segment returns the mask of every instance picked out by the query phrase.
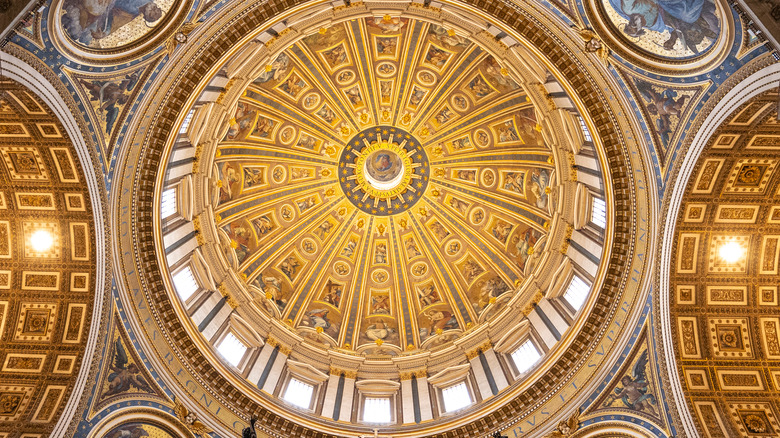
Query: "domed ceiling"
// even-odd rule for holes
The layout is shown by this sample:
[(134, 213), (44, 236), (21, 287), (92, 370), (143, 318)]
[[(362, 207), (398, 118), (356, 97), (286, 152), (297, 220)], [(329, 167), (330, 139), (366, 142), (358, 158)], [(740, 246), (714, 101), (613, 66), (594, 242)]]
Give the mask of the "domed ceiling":
[[(278, 436), (340, 436), (370, 433), (372, 424), (363, 416), (367, 398), (379, 396), (391, 403), (388, 423), (394, 436), (477, 435), (505, 428), (526, 418), (555, 418), (582, 388), (595, 387), (600, 363), (615, 357), (629, 337), (627, 319), (636, 318), (641, 285), (626, 278), (628, 272), (645, 270), (647, 261), (631, 254), (647, 245), (629, 223), (647, 217), (647, 187), (639, 181), (644, 163), (634, 133), (603, 77), (601, 58), (580, 49), (582, 37), (567, 27), (560, 41), (540, 13), (536, 22), (518, 14), (512, 32), (465, 6), (351, 4), (346, 6), (312, 5), (274, 17), (257, 18), (271, 10), (252, 3), (243, 15), (221, 15), (203, 28), (183, 30), (169, 50), (172, 61), (137, 109), (132, 135), (117, 181), (120, 268), (127, 272), (121, 292), (142, 331), (141, 342), (185, 406), (221, 434), (239, 433), (251, 416), (261, 417), (263, 430)], [(469, 399), (458, 414), (446, 409), (443, 390), (463, 383)], [(311, 401), (297, 406), (285, 398), (293, 377), (311, 386)], [(511, 357), (523, 344), (541, 358), (521, 369)], [(576, 282), (579, 298), (566, 295)]]
[(534, 108), (525, 92), (486, 50), (450, 30), (418, 20), (379, 17), (347, 21), (303, 38), (277, 56), (243, 93), (217, 150), (213, 174), (218, 175), (212, 194), (218, 230), (230, 265), (246, 278), (254, 294), (269, 298), (260, 306), (267, 315), (285, 320), (313, 341), (343, 348), (389, 354), (442, 344), (496, 312), (497, 300), (508, 299), (536, 265), (535, 249), (543, 245), (555, 207), (556, 174), (551, 149), (545, 144)]

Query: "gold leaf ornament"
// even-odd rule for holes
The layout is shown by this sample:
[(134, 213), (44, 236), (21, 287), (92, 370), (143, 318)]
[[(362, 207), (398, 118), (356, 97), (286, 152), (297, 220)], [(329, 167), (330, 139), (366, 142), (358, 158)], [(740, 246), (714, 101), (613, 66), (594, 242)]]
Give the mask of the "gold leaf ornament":
[(174, 412), (178, 419), (190, 429), (194, 434), (203, 438), (208, 438), (209, 434), (213, 431), (207, 427), (199, 420), (197, 418), (194, 413), (190, 412), (179, 400), (175, 400)]

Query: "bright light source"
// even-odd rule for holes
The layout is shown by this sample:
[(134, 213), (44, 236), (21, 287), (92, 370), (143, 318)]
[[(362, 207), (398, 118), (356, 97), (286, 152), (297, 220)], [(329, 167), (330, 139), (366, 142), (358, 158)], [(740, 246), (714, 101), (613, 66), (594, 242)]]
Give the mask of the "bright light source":
[(30, 240), (33, 250), (40, 253), (48, 251), (52, 247), (54, 243), (54, 237), (50, 231), (43, 229), (41, 229), (34, 232), (31, 236)]
[(461, 383), (451, 386), (442, 390), (442, 397), (444, 404), (445, 412), (452, 412), (463, 408), (472, 404), (472, 401), (468, 390), (465, 383), (461, 382)]
[(745, 252), (744, 248), (740, 244), (735, 241), (729, 241), (722, 244), (719, 249), (719, 255), (721, 259), (728, 263), (736, 263), (744, 256)]

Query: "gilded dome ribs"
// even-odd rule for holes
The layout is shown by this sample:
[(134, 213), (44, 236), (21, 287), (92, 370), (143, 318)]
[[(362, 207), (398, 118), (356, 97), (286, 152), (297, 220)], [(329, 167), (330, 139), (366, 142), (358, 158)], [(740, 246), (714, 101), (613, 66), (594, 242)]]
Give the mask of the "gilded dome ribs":
[(506, 211), (517, 215), (519, 219), (523, 220), (530, 224), (534, 224), (539, 227), (543, 227), (544, 223), (550, 219), (539, 215), (532, 209), (522, 204), (514, 204), (510, 198), (503, 196), (499, 199), (499, 195), (491, 193), (490, 196), (448, 181), (440, 179), (434, 179), (433, 183), (438, 184), (442, 186), (467, 195), (476, 199), (489, 203)]
[[(357, 212), (353, 212), (348, 219), (342, 221), (339, 228), (338, 233), (331, 243), (323, 242), (320, 248), (320, 253), (315, 262), (317, 267), (312, 270), (312, 274), (307, 281), (301, 288), (301, 291), (294, 301), (293, 305), (289, 310), (289, 318), (299, 323), (299, 311), (304, 305), (308, 307), (325, 286), (324, 278), (327, 272), (323, 269), (327, 264), (331, 263), (338, 254), (337, 248), (340, 248), (336, 243), (341, 242), (347, 232), (352, 228)], [(333, 307), (341, 308), (341, 302)], [(345, 299), (342, 295), (338, 300)]]
[[(454, 3), (440, 9), (396, 3), (353, 3), (327, 13), (323, 11), (281, 19), (271, 40), (246, 36), (247, 48), (230, 48), (224, 76), (207, 81), (229, 81), (218, 105), (202, 106), (207, 99), (196, 100), (189, 136), (200, 145), (202, 163), (189, 177), (192, 181), (194, 251), (171, 262), (162, 274), (175, 276), (189, 266), (198, 284), (204, 284), (204, 270), (217, 286), (177, 295), (177, 278), (169, 278), (160, 294), (173, 300), (173, 306), (154, 308), (164, 322), (174, 312), (172, 327), (199, 346), (215, 346), (215, 351), (186, 347), (217, 382), (209, 389), (228, 416), (242, 415), (224, 408), (235, 400), (270, 419), (285, 419), (328, 436), (362, 435), (369, 429), (361, 412), (367, 396), (388, 394), (394, 407), (392, 420), (402, 437), (427, 436), (478, 418), (497, 406), (531, 410), (528, 394), (565, 384), (559, 363), (582, 364), (580, 338), (570, 327), (601, 330), (589, 311), (599, 302), (588, 291), (600, 287), (607, 268), (591, 261), (594, 253), (611, 260), (602, 245), (614, 235), (599, 229), (566, 231), (575, 218), (592, 229), (588, 214), (591, 196), (609, 201), (610, 182), (573, 185), (564, 153), (583, 150), (586, 162), (602, 162), (600, 145), (582, 141), (576, 100), (556, 91), (556, 109), (547, 104), (545, 90), (571, 90), (547, 62), (531, 59), (546, 51), (527, 48), (521, 35), (499, 41), (483, 17)], [(450, 377), (466, 382), (473, 404), (460, 415), (446, 415), (440, 402)], [(542, 357), (536, 370), (517, 372), (510, 356), (527, 340)], [(311, 407), (290, 408), (284, 395), (294, 379), (313, 386)], [(225, 360), (220, 344), (230, 332), (248, 348), (241, 361)], [(575, 274), (587, 283), (582, 302), (569, 306), (562, 296)], [(568, 236), (580, 245), (561, 254), (561, 242)], [(166, 243), (179, 237), (161, 228)], [(631, 217), (624, 211), (610, 211), (610, 217)], [(229, 303), (216, 312), (212, 302)], [(201, 316), (220, 313), (204, 323)]]
[(289, 152), (289, 148), (286, 148), (275, 145), (266, 145), (258, 146), (247, 144), (233, 145), (220, 147), (220, 158), (224, 160), (228, 158), (242, 159), (252, 160), (258, 163), (268, 163), (268, 161), (288, 161), (293, 163), (298, 162), (302, 164), (309, 164), (314, 163), (331, 166), (335, 166), (337, 163), (336, 159), (330, 160), (321, 158), (317, 156), (305, 155), (303, 153)]
[(407, 346), (415, 346), (419, 347), (419, 343), (414, 335), (415, 327), (412, 322), (411, 314), (413, 310), (412, 303), (414, 299), (412, 287), (412, 282), (408, 279), (404, 267), (407, 265), (400, 261), (404, 258), (402, 247), (401, 236), (396, 231), (396, 221), (390, 220), (390, 225), (391, 247), (395, 264), (394, 282), (396, 282), (399, 297), (401, 304), (400, 309), (403, 316), (403, 324), (405, 336), (405, 341)]
[[(404, 118), (405, 112), (404, 108), (407, 104), (413, 84), (412, 73), (418, 63), (418, 60), (421, 55), (418, 49), (418, 44), (422, 34), (422, 29), (428, 27), (426, 23), (419, 21), (413, 21), (414, 25), (410, 35), (405, 39), (409, 42), (404, 48), (403, 56), (407, 62), (398, 64), (402, 70), (397, 76), (398, 83), (397, 88), (398, 97), (393, 103), (392, 125), (399, 126)], [(408, 22), (404, 27), (408, 29), (411, 26)], [(382, 64), (380, 62), (376, 68), (381, 68)], [(377, 71), (378, 75), (381, 72)]]
[(349, 22), (352, 32), (348, 32), (348, 37), (350, 40), (351, 46), (355, 52), (356, 67), (358, 74), (361, 78), (368, 96), (368, 100), (373, 103), (369, 108), (372, 114), (372, 119), (376, 124), (379, 119), (379, 115), (377, 111), (378, 106), (374, 86), (374, 81), (372, 81), (368, 63), (370, 59), (365, 42), (365, 31), (361, 21), (354, 21)]
[[(447, 288), (446, 294), (447, 294), (460, 312), (458, 320), (459, 324), (458, 328), (462, 330), (469, 323), (474, 319), (470, 311), (464, 302), (464, 297), (461, 296), (460, 289), (455, 284), (451, 270), (438, 251), (438, 246), (431, 244), (431, 237), (427, 233), (423, 232), (421, 224), (413, 214), (409, 214), (410, 219), (416, 230), (417, 234), (420, 238), (428, 255), (429, 260), (436, 265), (439, 278)], [(440, 232), (439, 237), (446, 231), (447, 235), (440, 239), (442, 244), (444, 239), (450, 234), (446, 230), (442, 232), (441, 224), (435, 217), (431, 216), (426, 225), (430, 233)], [(435, 226), (438, 222), (439, 226)], [(436, 230), (435, 232), (431, 228)]]
[[(484, 238), (477, 233), (475, 234), (471, 228), (466, 225), (465, 221), (459, 219), (454, 216), (450, 215), (438, 205), (430, 200), (427, 200), (430, 206), (443, 217), (449, 218), (449, 224), (462, 232), (464, 237), (464, 245), (475, 245), (491, 262), (496, 264), (499, 269), (497, 271), (503, 274), (508, 285), (513, 285), (518, 278), (523, 276), (519, 269), (515, 266), (510, 267), (507, 263), (512, 263), (505, 254), (507, 248), (498, 246), (496, 242)], [(486, 239), (489, 243), (487, 244), (483, 243)]]
[(299, 194), (303, 192), (310, 192), (322, 187), (335, 184), (335, 181), (326, 180), (324, 181), (317, 181), (294, 186), (295, 187), (280, 188), (250, 197), (246, 200), (242, 199), (233, 204), (216, 211), (221, 217), (220, 222), (237, 218), (249, 213), (252, 209), (263, 206), (277, 199)]
[(425, 101), (426, 103), (422, 110), (417, 112), (412, 123), (412, 132), (417, 132), (419, 125), (425, 121), (432, 111), (443, 109), (437, 106), (444, 102), (444, 106), (452, 106), (445, 97), (446, 94), (451, 93), (456, 89), (455, 85), (458, 81), (462, 81), (465, 73), (472, 71), (484, 57), (490, 56), (477, 47), (470, 47), (468, 50), (458, 54), (456, 59), (457, 67), (449, 70), (447, 76), (439, 77), (434, 89), (429, 91), (429, 95)]
[[(339, 142), (340, 140), (334, 133), (333, 127), (326, 124), (321, 121), (314, 118), (315, 111), (323, 105), (315, 105), (311, 111), (304, 111), (288, 104), (276, 96), (270, 95), (267, 90), (254, 91), (249, 89), (246, 93), (246, 99), (251, 102), (255, 102), (262, 105), (264, 110), (280, 119), (289, 123), (296, 122), (304, 125), (297, 128), (307, 128), (317, 134), (327, 136), (332, 142)], [(339, 114), (343, 117), (349, 117), (349, 112)], [(304, 100), (310, 94), (304, 93)]]
[(373, 228), (374, 218), (370, 216), (364, 232), (365, 233), (361, 255), (358, 259), (356, 274), (353, 278), (347, 301), (349, 303), (348, 320), (345, 330), (342, 330), (341, 338), (339, 340), (340, 345), (348, 344), (351, 346), (355, 346), (355, 340), (356, 322), (360, 305), (363, 298), (362, 290), (364, 290), (366, 278), (363, 274), (366, 269), (366, 264), (370, 262), (368, 256), (372, 241), (371, 231)]
[(527, 102), (527, 98), (524, 93), (517, 96), (507, 96), (503, 102), (501, 98), (496, 99), (491, 106), (479, 108), (479, 112), (473, 111), (473, 116), (462, 120), (460, 124), (449, 127), (445, 130), (441, 131), (437, 131), (425, 140), (426, 147), (439, 143), (444, 139), (448, 137), (457, 137), (454, 134), (486, 124), (491, 125), (498, 119), (505, 118), (513, 112), (527, 108), (533, 108)]
[[(345, 120), (349, 122), (354, 130), (359, 130), (359, 124), (354, 120), (352, 111), (348, 109), (348, 105), (343, 96), (335, 93), (338, 88), (329, 77), (323, 76), (321, 70), (314, 65), (312, 59), (319, 59), (306, 45), (302, 44), (293, 46), (290, 50), (301, 64), (317, 83), (321, 85), (329, 84), (332, 86), (323, 87), (319, 90), (326, 92), (331, 102), (336, 106)], [(319, 103), (312, 106), (312, 110), (320, 108)]]
[[(254, 275), (267, 260), (284, 246), (294, 243), (289, 239), (285, 241), (279, 241), (267, 248), (262, 252), (258, 254), (256, 258), (248, 262), (250, 264), (241, 271), (249, 278), (253, 278)], [(300, 234), (306, 228), (313, 225), (314, 222), (321, 219), (329, 213), (335, 205), (337, 205), (340, 199), (336, 199), (327, 204), (312, 214), (305, 220), (299, 223), (289, 231), (289, 235), (295, 236)]]

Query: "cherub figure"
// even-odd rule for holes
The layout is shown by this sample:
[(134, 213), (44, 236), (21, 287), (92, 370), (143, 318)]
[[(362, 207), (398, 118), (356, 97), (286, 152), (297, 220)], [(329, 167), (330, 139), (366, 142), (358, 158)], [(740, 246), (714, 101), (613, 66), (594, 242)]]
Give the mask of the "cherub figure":
[(108, 375), (109, 388), (103, 395), (103, 397), (111, 396), (126, 392), (133, 388), (146, 392), (152, 393), (153, 391), (141, 373), (141, 371), (135, 363), (128, 364), (129, 359), (123, 344), (119, 338), (115, 342), (115, 350), (114, 363), (109, 365), (112, 372)]
[(88, 81), (80, 79), (81, 84), (89, 91), (91, 101), (97, 101), (98, 105), (106, 124), (105, 130), (107, 135), (111, 133), (120, 113), (120, 106), (126, 104), (129, 99), (130, 93), (138, 82), (140, 75), (140, 70), (127, 75), (118, 84), (110, 80), (100, 81), (98, 80)]
[(646, 349), (640, 356), (633, 368), (632, 373), (633, 377), (628, 375), (624, 375), (621, 380), (622, 387), (615, 388), (614, 395), (610, 394), (603, 406), (611, 406), (615, 399), (620, 398), (623, 403), (629, 408), (635, 410), (649, 413), (657, 416), (657, 412), (652, 405), (656, 404), (656, 398), (652, 393), (648, 393), (649, 384), (647, 380), (646, 368), (648, 363), (648, 352)]
[(684, 95), (677, 98), (677, 91), (670, 89), (663, 90), (661, 93), (656, 92), (649, 84), (640, 82), (636, 85), (638, 90), (646, 101), (649, 101), (646, 106), (649, 113), (653, 115), (658, 115), (657, 128), (663, 140), (668, 143), (672, 128), (671, 125), (671, 116), (680, 116), (684, 105), (688, 97)]

